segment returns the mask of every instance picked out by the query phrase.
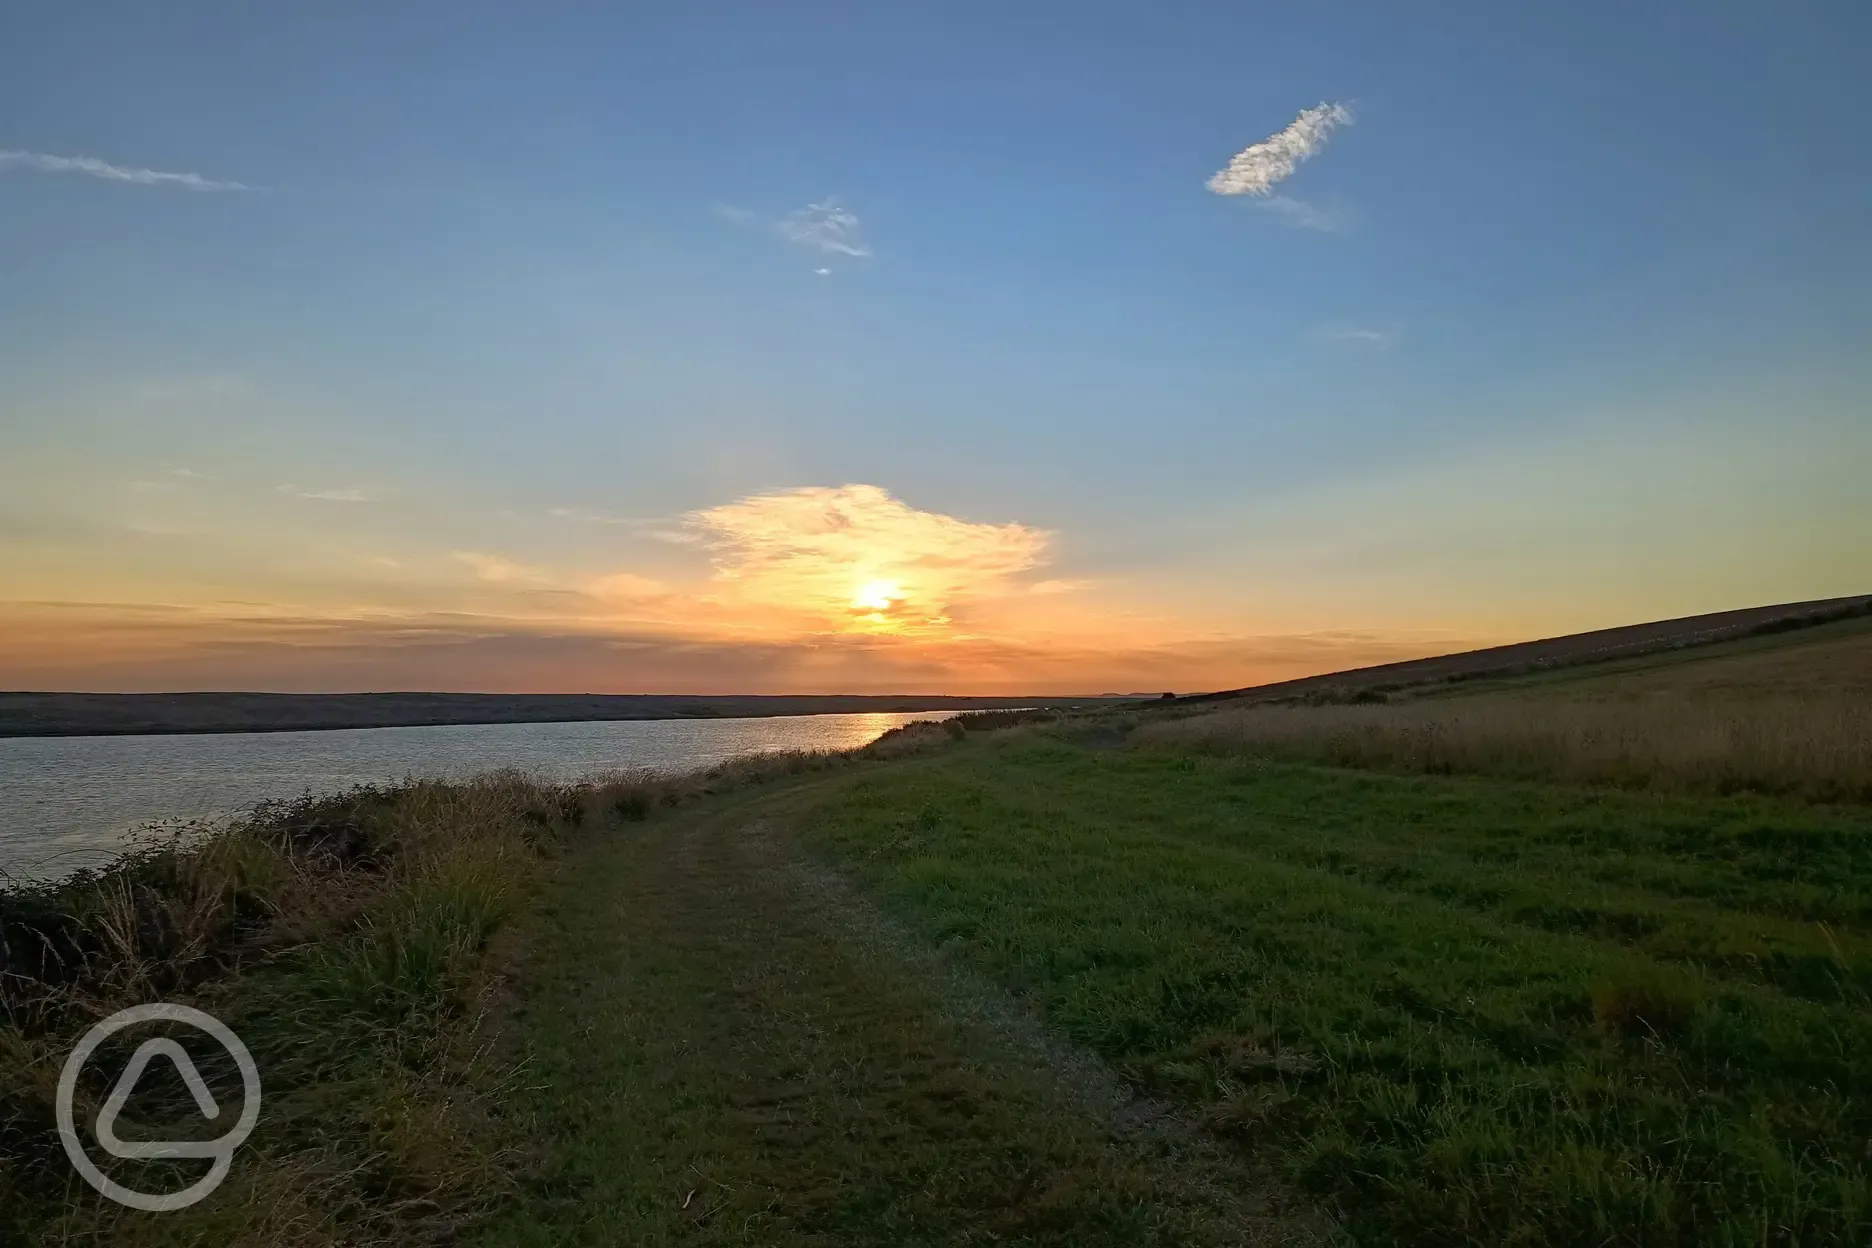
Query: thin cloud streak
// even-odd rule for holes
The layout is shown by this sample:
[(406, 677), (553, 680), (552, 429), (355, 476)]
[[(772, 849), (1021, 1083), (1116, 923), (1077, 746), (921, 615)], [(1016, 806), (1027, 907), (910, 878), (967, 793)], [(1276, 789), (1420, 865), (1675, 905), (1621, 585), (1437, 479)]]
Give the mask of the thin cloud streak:
[(1320, 206), (1285, 195), (1272, 195), (1258, 200), (1258, 204), (1263, 210), (1273, 213), (1289, 226), (1326, 233), (1341, 233), (1351, 228), (1353, 217), (1349, 209), (1339, 204)]
[(1299, 164), (1309, 159), (1325, 146), (1336, 128), (1353, 123), (1354, 115), (1346, 105), (1335, 103), (1323, 103), (1303, 111), (1286, 128), (1238, 152), (1225, 168), (1211, 177), (1206, 184), (1209, 190), (1220, 195), (1248, 195), (1264, 197), (1270, 195), (1274, 186), (1294, 173)]
[[(843, 205), (837, 196), (828, 196), (823, 200), (809, 204), (778, 220), (769, 219), (751, 209), (717, 203), (712, 210), (718, 217), (737, 225), (770, 231), (790, 243), (826, 254), (861, 259), (873, 256), (872, 248), (861, 238), (861, 222), (857, 215)], [(826, 276), (830, 270), (822, 268), (814, 272)]]
[(76, 174), (103, 180), (143, 186), (168, 186), (203, 192), (242, 192), (257, 189), (236, 181), (212, 179), (190, 172), (172, 172), (117, 165), (89, 156), (64, 156), (21, 150), (0, 150), (0, 170), (23, 169), (56, 174)]
[(343, 503), (361, 503), (370, 501), (370, 496), (363, 491), (353, 488), (308, 490), (289, 485), (277, 486), (277, 492), (292, 497), (306, 500)]
[(1391, 331), (1359, 326), (1344, 325), (1340, 326), (1327, 326), (1315, 331), (1312, 337), (1318, 342), (1354, 344), (1377, 349), (1387, 349), (1396, 344), (1399, 335)]
[[(1385, 634), (1327, 633), (1223, 637), (1183, 643), (1087, 647), (1050, 642), (974, 639), (934, 648), (912, 639), (861, 635), (816, 638), (813, 642), (701, 639), (677, 628), (570, 627), (565, 621), (532, 621), (479, 614), (363, 612), (323, 615), (264, 605), (244, 610), (152, 606), (148, 604), (0, 602), (0, 687), (127, 691), (229, 687), (315, 692), (354, 687), (545, 693), (893, 693), (1060, 694), (1229, 688), (1508, 640), (1494, 636), (1441, 641)], [(654, 583), (613, 585), (623, 593), (651, 592)]]

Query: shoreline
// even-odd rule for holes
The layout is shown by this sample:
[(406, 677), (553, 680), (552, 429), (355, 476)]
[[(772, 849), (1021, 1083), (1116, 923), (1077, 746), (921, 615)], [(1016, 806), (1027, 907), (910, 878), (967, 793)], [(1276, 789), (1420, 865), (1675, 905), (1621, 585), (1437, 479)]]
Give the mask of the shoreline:
[(705, 721), (877, 713), (900, 714), (1041, 708), (1110, 707), (1135, 699), (1123, 696), (983, 697), (960, 695), (641, 695), (390, 693), (354, 694), (198, 693), (111, 694), (0, 691), (0, 739), (316, 732), (357, 729), (660, 721)]

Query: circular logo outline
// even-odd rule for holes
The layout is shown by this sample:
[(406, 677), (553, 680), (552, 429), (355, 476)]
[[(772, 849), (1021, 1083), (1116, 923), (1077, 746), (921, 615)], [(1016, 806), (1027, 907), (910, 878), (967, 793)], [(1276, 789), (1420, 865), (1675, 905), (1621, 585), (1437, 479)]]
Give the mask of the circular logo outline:
[[(259, 1070), (246, 1046), (224, 1023), (200, 1009), (172, 1003), (150, 1003), (122, 1009), (92, 1026), (73, 1049), (62, 1068), (55, 1104), (58, 1133), (69, 1160), (91, 1186), (112, 1201), (143, 1211), (164, 1212), (189, 1207), (211, 1194), (228, 1175), (234, 1151), (249, 1137), (257, 1122), (261, 1106)], [(168, 1021), (186, 1024), (211, 1036), (233, 1057), (243, 1079), (242, 1115), (226, 1134), (214, 1141), (154, 1141), (125, 1144), (117, 1140), (109, 1122), (99, 1123), (100, 1144), (113, 1155), (135, 1157), (213, 1157), (209, 1174), (178, 1192), (154, 1196), (124, 1187), (103, 1174), (87, 1155), (75, 1125), (73, 1109), (77, 1076), (96, 1047), (117, 1032), (141, 1022)], [(190, 1062), (183, 1075), (201, 1105), (206, 1093)], [(151, 1040), (144, 1047), (163, 1046), (164, 1052), (183, 1052), (174, 1041)], [(129, 1087), (119, 1087), (127, 1097)], [(218, 1108), (208, 1116), (220, 1116)]]

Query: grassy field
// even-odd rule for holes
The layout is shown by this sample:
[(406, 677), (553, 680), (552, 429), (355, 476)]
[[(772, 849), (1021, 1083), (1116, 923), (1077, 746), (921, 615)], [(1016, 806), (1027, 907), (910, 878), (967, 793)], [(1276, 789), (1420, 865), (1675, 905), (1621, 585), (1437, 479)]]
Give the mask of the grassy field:
[[(28, 1243), (923, 1244), (1872, 1244), (1872, 809), (1861, 786), (1864, 738), (1829, 730), (1825, 715), (1864, 716), (1872, 630), (1850, 622), (1378, 704), (1006, 714), (902, 731), (850, 757), (780, 756), (699, 775), (547, 789), (515, 778), (408, 788), (272, 810), (193, 851), (164, 850), (77, 882), (0, 898), (0, 1241)], [(49, 1091), (61, 1054), (91, 1017), (154, 996), (209, 1004), (249, 1040), (265, 1072), (268, 1107), (253, 1146), (221, 1193), (182, 1215), (136, 1215), (103, 1204), (69, 1174), (49, 1137)], [(176, 1088), (144, 1120), (188, 1108)]]
[(920, 935), (1041, 1011), (1052, 1028), (1224, 1135), (1277, 1160), (1286, 1179), (1333, 1209), (1349, 1232), (1369, 1243), (1852, 1243), (1872, 1234), (1867, 1138), (1872, 1138), (1872, 948), (1872, 830), (1862, 809), (1816, 809), (1755, 799), (1693, 800), (1467, 778), (1387, 776), (1173, 751), (1113, 749), (1067, 737), (1013, 738), (860, 778), (796, 823), (811, 845), (849, 868)]
[(1750, 791), (1822, 800), (1872, 801), (1872, 620), (1861, 619), (1692, 650), (1457, 687), (1417, 696), (1360, 695), (1364, 701), (1225, 705), (1204, 715), (1146, 723), (1137, 739), (1162, 745), (1324, 764), (1434, 773), (1468, 772), (1572, 782), (1716, 793)]

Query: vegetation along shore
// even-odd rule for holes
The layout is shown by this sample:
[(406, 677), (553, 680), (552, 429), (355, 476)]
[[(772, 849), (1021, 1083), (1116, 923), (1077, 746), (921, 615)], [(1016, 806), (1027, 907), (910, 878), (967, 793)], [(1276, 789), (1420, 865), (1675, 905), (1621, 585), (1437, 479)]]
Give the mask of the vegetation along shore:
[[(1379, 689), (1347, 683), (1198, 703), (980, 713), (900, 730), (851, 755), (769, 755), (686, 777), (626, 776), (561, 787), (503, 774), (461, 784), (412, 784), (272, 807), (198, 842), (154, 847), (103, 870), (5, 895), (0, 918), (0, 1242), (103, 1244), (1731, 1244), (1847, 1244), (1872, 1233), (1872, 618), (1854, 615), (1576, 666)], [(120, 1005), (159, 999), (203, 1004), (242, 1035), (265, 1075), (266, 1113), (221, 1190), (192, 1209), (156, 1216), (112, 1206), (73, 1177), (51, 1127), (59, 1066), (78, 1033)], [(196, 1113), (179, 1084), (132, 1108), (152, 1129)], [(199, 1161), (120, 1164), (182, 1174)]]

